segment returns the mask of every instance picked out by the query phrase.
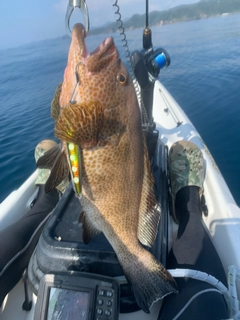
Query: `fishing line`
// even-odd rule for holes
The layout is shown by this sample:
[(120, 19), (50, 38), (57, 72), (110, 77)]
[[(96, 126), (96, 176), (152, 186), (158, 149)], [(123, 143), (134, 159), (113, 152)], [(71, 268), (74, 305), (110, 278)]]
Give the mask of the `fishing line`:
[(128, 44), (127, 38), (125, 32), (124, 23), (123, 25), (122, 17), (120, 11), (120, 7), (118, 3), (118, 0), (116, 0), (113, 6), (117, 8), (117, 11), (115, 11), (115, 14), (118, 15), (118, 19), (115, 21), (119, 22), (119, 24), (118, 28), (120, 32), (120, 36), (122, 37), (121, 41), (123, 42), (123, 46), (125, 49), (125, 54), (129, 68), (129, 72), (132, 78), (138, 102), (141, 107), (141, 109), (144, 109), (143, 103), (139, 86), (134, 73), (134, 69)]
[(130, 71), (131, 75), (133, 78), (134, 80), (135, 76), (133, 70), (133, 68), (131, 59), (131, 55), (129, 50), (128, 43), (125, 32), (125, 29), (123, 24), (122, 17), (120, 11), (120, 7), (118, 4), (118, 0), (116, 0), (114, 4), (112, 5), (114, 6), (118, 9), (117, 10), (115, 13), (117, 16), (118, 14), (118, 19), (115, 21), (119, 22), (119, 24), (118, 28), (122, 37), (121, 41), (123, 42), (123, 46), (125, 49), (125, 53), (127, 60), (127, 61), (129, 65), (131, 70)]

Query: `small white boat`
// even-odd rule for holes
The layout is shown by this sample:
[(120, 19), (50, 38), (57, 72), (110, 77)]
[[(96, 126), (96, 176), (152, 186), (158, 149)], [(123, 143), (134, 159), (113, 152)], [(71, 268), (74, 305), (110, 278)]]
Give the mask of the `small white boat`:
[[(240, 266), (240, 251), (239, 247), (240, 239), (240, 210), (233, 198), (215, 162), (206, 146), (202, 140), (198, 132), (177, 103), (163, 85), (157, 80), (154, 88), (153, 115), (159, 135), (155, 158), (161, 160), (165, 158), (164, 149), (170, 148), (173, 143), (180, 140), (185, 140), (192, 141), (202, 150), (206, 166), (206, 171), (204, 183), (204, 191), (208, 213), (203, 218), (212, 240), (221, 260), (227, 276), (230, 266)], [(36, 170), (23, 184), (20, 188), (11, 193), (0, 205), (0, 230), (2, 230), (24, 216), (30, 208), (30, 205), (36, 196), (37, 192), (37, 188), (34, 183), (38, 174)], [(30, 311), (23, 311), (22, 306), (25, 299), (24, 290), (24, 282), (21, 280), (6, 297), (0, 310), (0, 320), (33, 320), (37, 299), (34, 290), (30, 290), (32, 306)], [(119, 319), (156, 319), (161, 305), (161, 300), (153, 305), (149, 316), (142, 311), (120, 314)], [(176, 237), (177, 227), (169, 213), (169, 208), (165, 213), (168, 222), (167, 226), (168, 236), (166, 249), (171, 247)], [(162, 171), (167, 172), (167, 162), (162, 164)], [(240, 286), (236, 287), (235, 299), (238, 306), (237, 295)], [(56, 209), (60, 206), (63, 197)], [(161, 241), (167, 240), (160, 237)], [(55, 239), (57, 245), (59, 241)]]

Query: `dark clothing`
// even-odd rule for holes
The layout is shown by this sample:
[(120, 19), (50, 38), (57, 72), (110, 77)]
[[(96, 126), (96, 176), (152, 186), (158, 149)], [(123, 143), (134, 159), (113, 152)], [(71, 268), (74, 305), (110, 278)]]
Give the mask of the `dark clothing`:
[[(220, 260), (208, 234), (202, 222), (201, 215), (201, 206), (198, 187), (186, 187), (179, 191), (177, 195), (175, 208), (179, 223), (178, 237), (169, 254), (167, 265), (168, 269), (182, 268), (185, 269), (193, 269), (208, 273), (215, 277), (226, 285), (226, 277)], [(56, 205), (59, 199), (58, 191), (54, 190), (45, 195), (44, 190), (44, 186), (40, 186), (36, 201), (32, 209), (22, 218), (12, 225), (0, 232), (0, 306), (6, 295), (17, 283), (20, 279), (24, 270), (27, 266), (32, 253), (37, 243), (38, 239), (45, 224), (44, 220)], [(216, 320), (228, 318), (228, 310), (223, 296), (218, 292), (216, 292), (216, 288), (204, 282), (192, 279), (176, 278), (179, 288), (179, 295), (172, 294), (166, 297), (158, 319), (161, 320), (172, 320), (181, 310), (185, 309), (177, 319), (182, 320)], [(12, 258), (12, 261), (3, 273), (3, 269)], [(190, 300), (195, 294), (199, 294), (197, 298)], [(201, 294), (202, 290), (213, 290)]]
[[(177, 238), (169, 254), (167, 262), (167, 269), (174, 269), (178, 268), (185, 269), (193, 269), (205, 272), (215, 277), (225, 285), (228, 285), (223, 267), (219, 257), (205, 228), (201, 216), (202, 216), (201, 205), (198, 187), (192, 186), (183, 188), (177, 193), (175, 207), (176, 215), (179, 221), (179, 226)], [(179, 288), (179, 295), (172, 294), (166, 297), (161, 311), (159, 319), (164, 320), (169, 320), (174, 318), (186, 305), (195, 294), (200, 294), (189, 305), (186, 309), (177, 319), (180, 320), (216, 320), (228, 318), (228, 309), (224, 298), (220, 293), (215, 291), (215, 287), (205, 282), (200, 281), (187, 278), (175, 278)], [(211, 292), (200, 293), (201, 290), (211, 289)]]
[(32, 253), (36, 245), (44, 224), (44, 220), (57, 204), (59, 200), (59, 193), (54, 189), (46, 195), (44, 191), (44, 185), (40, 185), (36, 200), (33, 206), (26, 215), (12, 225), (11, 225), (0, 232), (0, 307), (6, 295), (17, 283), (21, 278), (24, 270), (27, 266)]

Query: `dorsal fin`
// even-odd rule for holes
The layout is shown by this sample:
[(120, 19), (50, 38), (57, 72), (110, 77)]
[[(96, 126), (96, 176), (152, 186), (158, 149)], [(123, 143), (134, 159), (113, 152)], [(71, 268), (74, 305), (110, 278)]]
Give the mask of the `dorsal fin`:
[(144, 138), (144, 170), (142, 192), (141, 197), (139, 214), (138, 233), (138, 238), (141, 243), (146, 246), (151, 247), (154, 243), (157, 235), (158, 229), (158, 224), (160, 219), (161, 211), (160, 204), (157, 202), (154, 191), (154, 179), (152, 175), (151, 170), (148, 153), (145, 140)]

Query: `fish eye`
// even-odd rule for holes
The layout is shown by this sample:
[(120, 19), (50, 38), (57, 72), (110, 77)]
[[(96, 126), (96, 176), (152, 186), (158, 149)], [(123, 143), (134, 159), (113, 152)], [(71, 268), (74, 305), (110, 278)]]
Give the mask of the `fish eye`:
[(126, 76), (122, 73), (118, 73), (117, 75), (117, 79), (118, 81), (121, 85), (125, 85), (127, 80)]

